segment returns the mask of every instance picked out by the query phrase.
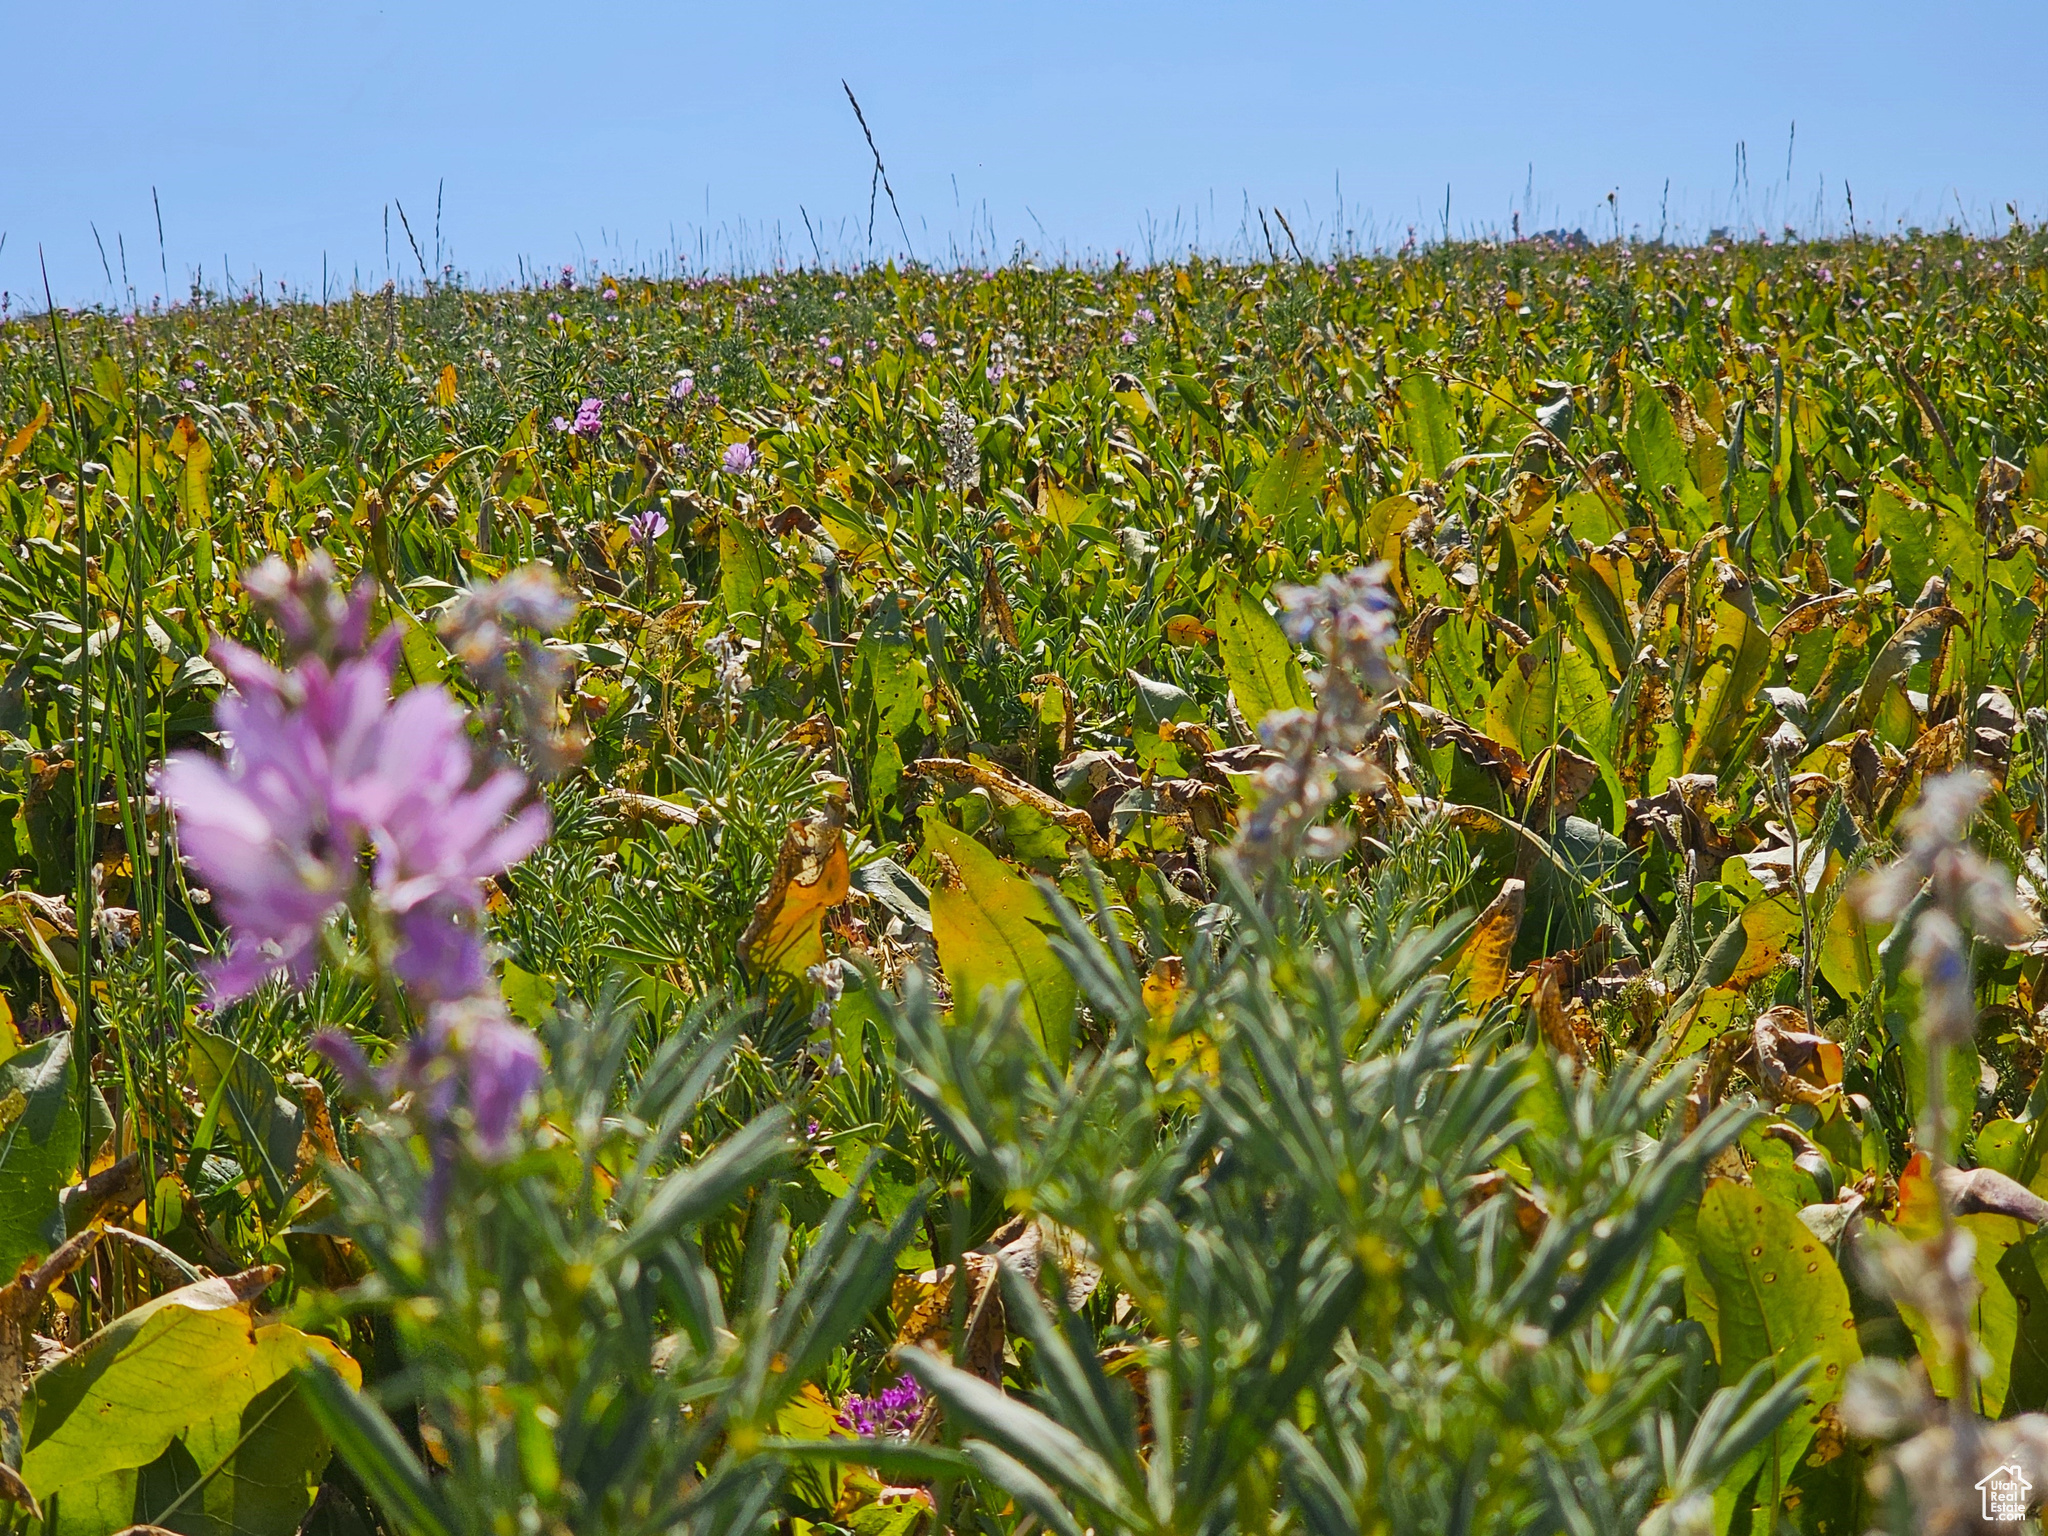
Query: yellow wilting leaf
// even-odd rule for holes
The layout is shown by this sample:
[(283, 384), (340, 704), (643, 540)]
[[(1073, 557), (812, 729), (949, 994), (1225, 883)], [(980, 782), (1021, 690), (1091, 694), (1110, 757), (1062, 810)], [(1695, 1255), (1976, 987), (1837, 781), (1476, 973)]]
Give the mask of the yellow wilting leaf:
[(1194, 648), (1205, 644), (1214, 638), (1214, 631), (1204, 624), (1198, 616), (1190, 614), (1177, 614), (1167, 619), (1164, 626), (1164, 634), (1168, 643), (1177, 648)]
[(1526, 906), (1526, 885), (1521, 879), (1506, 879), (1499, 893), (1480, 916), (1456, 963), (1468, 978), (1467, 997), (1476, 1006), (1490, 1002), (1507, 992), (1511, 953)]
[(741, 940), (742, 952), (757, 974), (774, 973), (798, 978), (826, 958), (821, 924), (827, 911), (846, 899), (850, 886), (850, 870), (842, 832), (844, 806), (834, 801), (822, 812), (792, 821), (785, 837), (768, 891), (756, 905), (752, 919)]
[(991, 1016), (983, 1011), (983, 993), (997, 1000), (1014, 984), (1019, 987), (1018, 1009), (1023, 1023), (1035, 1033), (1055, 1062), (1063, 1066), (1069, 1054), (1077, 991), (1074, 980), (1051, 946), (1049, 934), (1057, 928), (1039, 890), (968, 835), (935, 818), (926, 823), (931, 850), (943, 858), (958, 882), (934, 888), (931, 906), (935, 945), (953, 995), (956, 1018), (986, 1022)]
[(9, 438), (4, 449), (0, 449), (0, 473), (6, 473), (12, 470), (39, 432), (53, 418), (50, 403), (44, 400), (34, 418), (25, 426)]
[(1552, 966), (1547, 963), (1534, 968), (1539, 971), (1531, 1001), (1539, 1028), (1546, 1043), (1557, 1055), (1576, 1061), (1583, 1054), (1580, 1045), (1573, 1031)]
[[(350, 1389), (361, 1387), (358, 1363), (329, 1341), (281, 1323), (258, 1321), (252, 1303), (280, 1271), (266, 1266), (182, 1287), (124, 1313), (35, 1380), (32, 1392), (33, 1439), (22, 1458), (21, 1477), (44, 1503), (61, 1498), (64, 1530), (87, 1534), (153, 1524), (175, 1511), (186, 1529), (294, 1530), (310, 1506), (332, 1448), (296, 1386), (295, 1370), (317, 1361), (337, 1373)], [(143, 1471), (176, 1445), (176, 1460), (188, 1469), (190, 1501)]]
[(451, 407), (457, 399), (458, 385), (457, 373), (452, 364), (446, 364), (441, 371), (434, 391), (436, 404), (443, 408)]
[(1214, 1042), (1201, 1030), (1189, 1030), (1176, 1036), (1172, 1032), (1175, 1014), (1185, 987), (1185, 963), (1177, 956), (1164, 956), (1152, 965), (1142, 985), (1142, 996), (1148, 1015), (1147, 1064), (1155, 1082), (1163, 1082), (1192, 1063), (1195, 1069), (1213, 1082), (1220, 1074), (1220, 1058)]

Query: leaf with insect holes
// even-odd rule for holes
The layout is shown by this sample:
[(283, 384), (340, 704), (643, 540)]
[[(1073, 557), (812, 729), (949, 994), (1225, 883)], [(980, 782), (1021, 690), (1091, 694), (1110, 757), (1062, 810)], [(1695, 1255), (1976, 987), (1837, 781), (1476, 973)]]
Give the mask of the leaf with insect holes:
[(1250, 487), (1249, 495), (1254, 515), (1267, 527), (1315, 509), (1325, 475), (1324, 451), (1311, 433), (1303, 432), (1290, 437), (1266, 462)]
[(1401, 378), (1398, 389), (1411, 461), (1420, 477), (1426, 481), (1441, 481), (1449, 464), (1459, 455), (1456, 414), (1442, 384), (1427, 374), (1413, 371)]
[(1314, 698), (1296, 654), (1280, 626), (1259, 600), (1249, 597), (1232, 582), (1219, 583), (1214, 605), (1215, 628), (1224, 674), (1243, 719), (1254, 728), (1269, 712), (1314, 709)]
[[(78, 1166), (81, 1150), (81, 1126), (70, 1033), (59, 1033), (8, 1055), (0, 1064), (0, 1276), (12, 1277), (24, 1261), (42, 1256), (62, 1234), (57, 1197)], [(11, 1020), (5, 1034), (13, 1037)]]
[(1707, 1187), (1694, 1223), (1700, 1263), (1713, 1288), (1718, 1315), (1718, 1340), (1722, 1381), (1734, 1382), (1760, 1361), (1769, 1361), (1772, 1380), (1780, 1380), (1806, 1360), (1815, 1361), (1804, 1405), (1782, 1426), (1735, 1465), (1716, 1497), (1731, 1506), (1753, 1480), (1759, 1484), (1751, 1496), (1761, 1501), (1769, 1496), (1771, 1458), (1775, 1455), (1778, 1486), (1788, 1485), (1822, 1422), (1841, 1395), (1850, 1369), (1862, 1356), (1846, 1283), (1827, 1245), (1807, 1227), (1796, 1210), (1764, 1192), (1720, 1178)]

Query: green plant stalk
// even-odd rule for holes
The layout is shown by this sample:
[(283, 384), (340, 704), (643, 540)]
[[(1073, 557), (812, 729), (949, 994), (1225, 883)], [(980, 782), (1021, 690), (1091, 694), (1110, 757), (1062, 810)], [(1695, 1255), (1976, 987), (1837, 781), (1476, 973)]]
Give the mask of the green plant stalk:
[[(72, 441), (74, 477), (74, 513), (77, 520), (77, 620), (79, 627), (79, 691), (73, 773), (75, 874), (74, 915), (77, 955), (73, 1023), (73, 1064), (77, 1075), (81, 1144), (79, 1167), (82, 1176), (91, 1163), (91, 1061), (93, 897), (92, 858), (95, 828), (94, 749), (91, 708), (92, 652), (91, 644), (90, 551), (82, 442), (58, 312), (52, 296), (45, 264), (43, 276), (52, 343)], [(89, 1317), (80, 1319), (89, 1332)]]

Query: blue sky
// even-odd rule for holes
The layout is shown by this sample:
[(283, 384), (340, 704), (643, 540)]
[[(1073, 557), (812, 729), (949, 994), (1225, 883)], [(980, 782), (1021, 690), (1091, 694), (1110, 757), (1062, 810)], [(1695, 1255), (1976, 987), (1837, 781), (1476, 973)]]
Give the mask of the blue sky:
[(2048, 49), (2048, 7), (2033, 3), (1662, 3), (1152, 4), (585, 4), (418, 0), (414, 4), (34, 3), (8, 19), (10, 162), (0, 185), (0, 283), (17, 307), (41, 307), (40, 245), (60, 302), (109, 302), (121, 291), (121, 251), (141, 299), (204, 278), (311, 291), (384, 281), (388, 209), (392, 275), (419, 276), (396, 210), (401, 204), (430, 267), (439, 187), (441, 258), (480, 282), (591, 260), (612, 268), (807, 260), (814, 246), (843, 262), (905, 246), (885, 197), (868, 240), (869, 155), (839, 83), (851, 82), (885, 158), (913, 255), (930, 261), (1005, 259), (1019, 243), (1049, 255), (1165, 254), (1194, 241), (1223, 252), (1264, 243), (1253, 208), (1281, 208), (1303, 244), (1440, 236), (1467, 233), (1511, 226), (1701, 232), (1713, 225), (1840, 228), (1852, 187), (1859, 223), (2004, 226), (2006, 203), (2048, 217), (2048, 97), (2033, 78)]

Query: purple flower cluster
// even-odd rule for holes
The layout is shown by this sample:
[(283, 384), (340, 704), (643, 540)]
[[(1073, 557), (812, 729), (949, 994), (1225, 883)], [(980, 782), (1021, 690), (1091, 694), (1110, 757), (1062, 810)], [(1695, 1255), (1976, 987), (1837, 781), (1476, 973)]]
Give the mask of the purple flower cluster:
[(509, 1020), (496, 998), (470, 997), (433, 1006), (426, 1026), (380, 1070), (373, 1070), (355, 1042), (337, 1031), (323, 1031), (313, 1042), (357, 1092), (389, 1099), (404, 1093), (414, 1094), (413, 1111), (429, 1129), (451, 1126), (458, 1110), (465, 1111), (481, 1152), (490, 1157), (503, 1156), (518, 1126), (522, 1104), (541, 1084), (543, 1069), (538, 1042), (530, 1032)]
[(837, 1416), (837, 1423), (850, 1434), (866, 1439), (887, 1438), (908, 1439), (914, 1431), (925, 1404), (925, 1394), (914, 1378), (904, 1375), (896, 1384), (872, 1396), (850, 1395), (844, 1400)]
[(729, 444), (722, 454), (721, 465), (726, 473), (737, 476), (749, 474), (756, 468), (758, 460), (755, 450), (745, 441)]
[(571, 429), (578, 436), (593, 438), (599, 435), (602, 429), (602, 414), (604, 402), (601, 398), (591, 397), (584, 399), (578, 407)]
[(521, 858), (548, 835), (547, 809), (529, 802), (523, 775), (504, 769), (477, 782), (463, 709), (440, 687), (417, 687), (394, 701), (390, 692), (399, 633), (366, 637), (374, 585), (366, 581), (344, 599), (324, 554), (295, 574), (274, 558), (246, 576), (247, 591), (274, 616), (294, 665), (282, 671), (245, 647), (217, 638), (211, 653), (236, 690), (217, 705), (216, 719), (231, 744), (225, 763), (194, 751), (173, 754), (158, 775), (157, 788), (176, 813), (182, 851), (204, 878), (232, 931), (231, 951), (208, 975), (215, 1005), (242, 997), (278, 971), (302, 987), (318, 967), (325, 925), (345, 905), (357, 908), (399, 978), (428, 1000), (464, 997), (484, 980), (480, 882)]
[(649, 509), (636, 514), (627, 521), (628, 532), (634, 544), (647, 552), (659, 538), (668, 531), (669, 525), (665, 516), (657, 509)]

